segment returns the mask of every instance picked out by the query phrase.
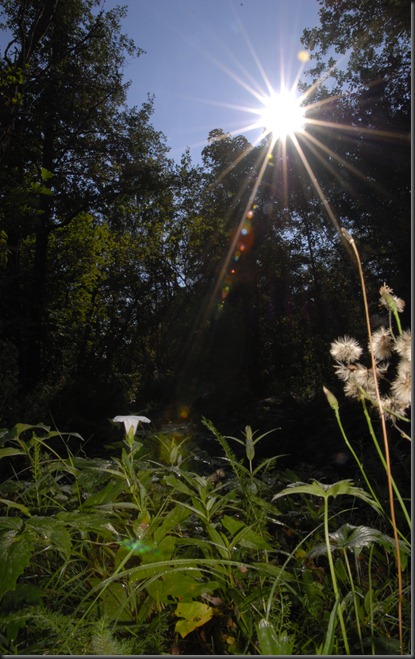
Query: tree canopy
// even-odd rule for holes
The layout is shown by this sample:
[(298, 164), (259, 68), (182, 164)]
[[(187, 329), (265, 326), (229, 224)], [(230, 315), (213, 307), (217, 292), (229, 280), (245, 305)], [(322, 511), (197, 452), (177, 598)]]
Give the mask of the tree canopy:
[[(212, 405), (230, 411), (252, 399), (285, 394), (308, 400), (333, 373), (327, 348), (337, 333), (363, 334), (361, 296), (356, 269), (326, 208), (354, 235), (362, 252), (374, 318), (378, 315), (377, 289), (386, 280), (410, 304), (409, 251), (410, 193), (408, 136), (410, 130), (409, 3), (394, 0), (321, 2), (320, 26), (304, 32), (303, 42), (312, 55), (307, 79), (302, 83), (311, 120), (304, 136), (298, 135), (301, 152), (288, 142), (285, 152), (277, 142), (270, 151), (270, 137), (254, 148), (243, 135), (233, 136), (213, 126), (202, 154), (203, 164), (195, 166), (186, 151), (178, 164), (169, 157), (164, 136), (150, 124), (156, 99), (150, 98), (140, 108), (127, 106), (122, 70), (125, 58), (144, 54), (120, 29), (125, 9), (104, 10), (98, 0), (28, 0), (23, 3), (1, 0), (1, 16), (11, 38), (2, 55), (0, 78), (0, 197), (0, 362), (5, 375), (0, 385), (0, 413), (4, 424), (51, 415), (62, 424), (91, 423), (128, 409), (185, 410), (203, 414)], [(334, 55), (348, 54), (346, 68), (335, 68)]]

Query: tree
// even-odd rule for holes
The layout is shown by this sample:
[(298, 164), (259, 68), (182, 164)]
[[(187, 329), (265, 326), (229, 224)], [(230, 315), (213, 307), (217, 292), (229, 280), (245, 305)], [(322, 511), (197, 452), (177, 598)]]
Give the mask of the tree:
[[(410, 4), (400, 0), (383, 0), (356, 2), (320, 0), (320, 27), (304, 30), (302, 42), (311, 52), (311, 66), (308, 72), (312, 83), (302, 84), (302, 90), (307, 92), (316, 86), (316, 96), (312, 95), (307, 102), (317, 101), (317, 108), (310, 117), (337, 124), (338, 130), (329, 130), (323, 126), (310, 128), (311, 132), (333, 151), (324, 176), (328, 182), (335, 172), (338, 181), (329, 198), (338, 211), (341, 221), (355, 232), (364, 255), (365, 268), (374, 281), (393, 278), (393, 284), (409, 301), (410, 297), (410, 253), (409, 249), (410, 195), (409, 141), (410, 125), (410, 68), (411, 54), (410, 31)], [(339, 67), (332, 54), (333, 48), (339, 59)], [(331, 89), (326, 86), (326, 78), (331, 79)], [(346, 65), (341, 58), (346, 56)], [(325, 105), (318, 105), (322, 99)]]

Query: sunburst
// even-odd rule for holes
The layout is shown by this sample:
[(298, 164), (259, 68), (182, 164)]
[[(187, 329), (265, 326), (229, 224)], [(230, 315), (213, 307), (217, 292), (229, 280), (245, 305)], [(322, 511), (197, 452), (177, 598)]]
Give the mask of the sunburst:
[(262, 100), (263, 107), (258, 109), (259, 118), (257, 123), (259, 127), (264, 129), (263, 137), (270, 135), (274, 145), (280, 139), (284, 141), (288, 138), (303, 130), (306, 123), (306, 108), (301, 105), (303, 98), (296, 95), (295, 91), (282, 87), (278, 93), (272, 89), (270, 94), (263, 97)]

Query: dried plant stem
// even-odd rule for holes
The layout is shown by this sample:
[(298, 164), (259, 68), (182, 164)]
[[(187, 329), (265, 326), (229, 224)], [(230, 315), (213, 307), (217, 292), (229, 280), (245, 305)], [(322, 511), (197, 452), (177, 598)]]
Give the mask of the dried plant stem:
[(342, 229), (342, 234), (351, 246), (355, 255), (358, 267), (362, 290), (366, 322), (369, 341), (369, 347), (371, 358), (376, 396), (381, 422), (382, 432), (384, 443), (385, 456), (391, 519), (396, 550), (397, 575), (398, 585), (398, 615), (399, 637), (400, 651), (403, 655), (403, 633), (402, 610), (403, 591), (402, 580), (402, 572), (399, 541), (396, 521), (391, 469), (389, 445), (385, 417), (381, 400), (376, 369), (376, 363), (374, 355), (369, 313), (363, 269), (358, 251), (354, 240), (347, 230)]

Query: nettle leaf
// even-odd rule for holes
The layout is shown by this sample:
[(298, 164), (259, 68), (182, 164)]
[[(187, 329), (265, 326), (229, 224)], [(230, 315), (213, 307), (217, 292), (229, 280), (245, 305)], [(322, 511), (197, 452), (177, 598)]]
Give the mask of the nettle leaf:
[(0, 599), (8, 591), (15, 589), (17, 580), (23, 573), (30, 563), (31, 558), (34, 551), (34, 543), (29, 532), (24, 532), (20, 534), (15, 530), (9, 530), (1, 535), (0, 540)]
[(207, 623), (212, 617), (220, 612), (219, 610), (200, 602), (193, 602), (189, 603), (183, 602), (178, 605), (175, 611), (176, 616), (184, 619), (177, 622), (175, 626), (175, 632), (180, 634), (183, 639), (191, 632)]
[(59, 551), (63, 553), (68, 560), (70, 558), (72, 545), (70, 533), (67, 531), (63, 522), (52, 517), (32, 517), (27, 523), (27, 528), (28, 530), (32, 529), (42, 541), (52, 545)]
[(117, 533), (116, 529), (110, 521), (108, 512), (102, 514), (95, 512), (82, 512), (74, 511), (72, 512), (60, 512), (54, 517), (64, 522), (64, 524), (82, 532), (97, 533), (101, 533), (105, 538), (112, 539)]

